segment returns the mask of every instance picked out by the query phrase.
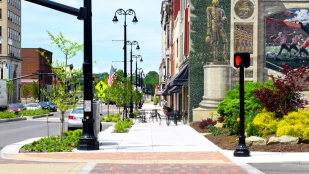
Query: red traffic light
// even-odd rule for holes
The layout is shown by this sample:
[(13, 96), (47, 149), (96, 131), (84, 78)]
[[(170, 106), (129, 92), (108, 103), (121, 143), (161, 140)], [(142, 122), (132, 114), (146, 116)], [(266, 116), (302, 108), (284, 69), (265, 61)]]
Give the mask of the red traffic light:
[(250, 65), (250, 53), (244, 52), (242, 53), (235, 53), (234, 56), (234, 67), (239, 68), (239, 67), (243, 67), (248, 68)]

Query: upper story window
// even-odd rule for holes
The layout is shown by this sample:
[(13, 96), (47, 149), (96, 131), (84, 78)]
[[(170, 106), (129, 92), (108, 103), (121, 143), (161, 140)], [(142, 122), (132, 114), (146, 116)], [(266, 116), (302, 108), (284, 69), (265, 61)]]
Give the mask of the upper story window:
[[(8, 3), (14, 7), (20, 10), (21, 8), (21, 0), (8, 0)], [(1, 1), (2, 0), (0, 0), (0, 1)]]

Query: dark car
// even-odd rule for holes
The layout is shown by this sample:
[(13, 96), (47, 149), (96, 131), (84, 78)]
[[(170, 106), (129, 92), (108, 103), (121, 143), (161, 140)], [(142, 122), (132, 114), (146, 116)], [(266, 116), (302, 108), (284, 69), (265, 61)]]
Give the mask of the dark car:
[(26, 109), (25, 106), (21, 103), (14, 103), (9, 105), (9, 109), (7, 109), (11, 112), (17, 113), (21, 110), (25, 110)]
[(47, 101), (48, 106), (49, 104), (50, 110), (51, 111), (56, 112), (57, 110), (57, 105), (50, 101)]
[(37, 103), (40, 104), (42, 108), (42, 109), (46, 109), (50, 110), (50, 107), (47, 102), (41, 102)]

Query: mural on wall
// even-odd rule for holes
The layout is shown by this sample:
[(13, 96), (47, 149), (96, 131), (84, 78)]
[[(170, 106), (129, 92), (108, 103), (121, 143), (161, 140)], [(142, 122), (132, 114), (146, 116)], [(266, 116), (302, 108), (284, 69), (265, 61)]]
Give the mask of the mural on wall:
[(239, 24), (235, 24), (234, 27), (234, 52), (248, 52), (251, 54), (253, 54), (253, 25), (245, 24), (247, 25)]
[(190, 71), (189, 79), (191, 88), (189, 88), (190, 102), (189, 108), (190, 112), (190, 121), (192, 121), (192, 109), (199, 107), (199, 104), (202, 100), (204, 93), (204, 71), (203, 66), (208, 62), (223, 62), (230, 57), (229, 45), (230, 43), (230, 22), (231, 2), (226, 0), (191, 0), (190, 17), (190, 37), (191, 41), (190, 56)]
[(309, 42), (309, 13), (308, 9), (295, 9), (291, 10), (285, 10), (281, 12), (265, 17), (266, 27), (266, 54), (265, 52), (266, 60), (266, 65), (267, 67), (278, 71), (282, 66), (282, 65), (286, 64), (293, 68), (297, 68), (303, 66), (308, 66), (309, 64), (308, 50)]

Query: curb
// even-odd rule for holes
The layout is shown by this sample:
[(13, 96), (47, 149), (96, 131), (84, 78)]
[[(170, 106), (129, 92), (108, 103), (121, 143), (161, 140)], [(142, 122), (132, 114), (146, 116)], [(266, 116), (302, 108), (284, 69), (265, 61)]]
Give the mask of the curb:
[[(17, 118), (12, 118), (0, 119), (0, 123), (9, 122), (15, 121), (28, 120), (39, 118), (44, 117), (46, 117), (46, 114), (42, 115), (32, 116), (24, 116)], [(48, 116), (53, 116), (52, 112), (51, 114), (48, 114)]]
[(18, 118), (10, 118), (4, 119), (0, 119), (0, 123), (8, 122), (17, 121), (23, 120), (27, 120), (28, 119), (24, 117), (20, 117)]
[[(39, 118), (44, 117), (46, 117), (47, 114), (45, 114), (43, 115), (29, 116), (22, 116), (24, 117), (28, 120)], [(48, 114), (48, 116), (53, 116), (53, 114)]]

